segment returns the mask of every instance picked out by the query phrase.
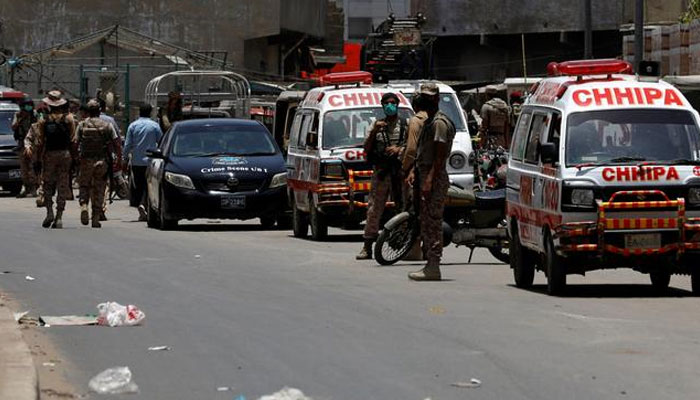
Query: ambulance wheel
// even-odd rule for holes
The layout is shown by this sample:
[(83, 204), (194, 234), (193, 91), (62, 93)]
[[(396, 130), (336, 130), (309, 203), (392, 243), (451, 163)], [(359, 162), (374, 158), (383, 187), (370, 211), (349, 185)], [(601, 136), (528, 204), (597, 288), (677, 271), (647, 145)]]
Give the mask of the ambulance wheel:
[(292, 200), (292, 206), (293, 212), (292, 223), (293, 233), (294, 237), (299, 238), (306, 238), (308, 234), (308, 230), (309, 226), (308, 219), (304, 212), (298, 209), (294, 200)]
[(657, 293), (662, 293), (666, 292), (669, 286), (671, 276), (670, 272), (662, 270), (657, 270), (659, 271), (654, 271), (650, 273), (650, 278), (652, 286)]
[(692, 292), (694, 296), (700, 296), (700, 270), (697, 266), (692, 268), (691, 273), (691, 284)]
[(276, 221), (275, 217), (265, 216), (259, 218), (262, 229), (267, 230), (271, 229), (275, 226)]
[(566, 268), (561, 257), (556, 253), (551, 235), (547, 235), (545, 239), (545, 269), (547, 276), (547, 293), (550, 295), (563, 295), (566, 288)]
[(514, 231), (509, 246), (510, 265), (513, 271), (516, 287), (524, 289), (530, 288), (533, 284), (535, 272), (535, 266), (529, 253), (520, 243), (517, 227), (514, 226)]
[(147, 200), (147, 227), (156, 229), (160, 228), (160, 217), (157, 212), (153, 207), (151, 203), (150, 196), (149, 196)]
[(328, 235), (328, 226), (325, 220), (323, 215), (319, 212), (317, 207), (311, 201), (310, 203), (311, 205), (310, 216), (311, 238), (316, 241), (322, 241), (326, 239)]

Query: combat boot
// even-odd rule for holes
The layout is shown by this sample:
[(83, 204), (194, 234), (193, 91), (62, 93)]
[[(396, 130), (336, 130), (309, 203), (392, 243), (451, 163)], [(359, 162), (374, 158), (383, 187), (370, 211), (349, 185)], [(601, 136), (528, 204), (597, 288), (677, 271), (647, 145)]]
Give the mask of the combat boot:
[(373, 239), (366, 239), (365, 238), (364, 243), (362, 250), (356, 255), (356, 260), (368, 260), (372, 259), (372, 245), (374, 241)]
[(51, 228), (56, 229), (62, 229), (62, 215), (63, 211), (61, 210), (57, 210), (53, 223), (51, 226)]
[(89, 215), (88, 206), (87, 204), (81, 204), (80, 208), (81, 208), (80, 220), (82, 224), (83, 225), (87, 226), (90, 221)]
[(108, 220), (104, 211), (101, 211), (99, 215), (99, 221), (106, 221)]
[(45, 218), (42, 224), (42, 227), (47, 228), (49, 228), (54, 220), (54, 216), (52, 206), (48, 206), (47, 209), (47, 213)]
[(99, 215), (93, 215), (91, 227), (92, 225), (92, 228), (101, 228), (102, 226), (100, 222), (99, 221)]
[(425, 267), (419, 271), (409, 273), (408, 276), (410, 280), (419, 281), (441, 281), (441, 273), (439, 267), (439, 262), (434, 262), (428, 261)]

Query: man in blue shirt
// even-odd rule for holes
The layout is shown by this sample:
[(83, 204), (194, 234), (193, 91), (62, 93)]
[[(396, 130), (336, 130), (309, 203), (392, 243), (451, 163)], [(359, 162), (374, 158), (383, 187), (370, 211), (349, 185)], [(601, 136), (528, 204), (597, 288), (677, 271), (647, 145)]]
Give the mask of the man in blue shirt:
[(150, 118), (152, 107), (146, 103), (139, 108), (139, 118), (130, 124), (127, 130), (124, 148), (124, 161), (127, 162), (131, 158), (131, 164), (132, 176), (134, 180), (132, 198), (136, 199), (140, 202), (138, 207), (139, 215), (139, 221), (145, 221), (147, 216), (146, 211), (146, 198), (147, 194), (146, 181), (146, 171), (149, 159), (146, 154), (147, 150), (156, 148), (159, 141), (162, 136), (162, 132), (158, 124)]

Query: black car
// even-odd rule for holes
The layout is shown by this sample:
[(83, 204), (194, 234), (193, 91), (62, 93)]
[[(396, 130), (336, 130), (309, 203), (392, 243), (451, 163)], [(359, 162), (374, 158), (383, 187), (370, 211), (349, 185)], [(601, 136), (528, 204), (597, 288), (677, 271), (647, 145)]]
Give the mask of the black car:
[(245, 219), (260, 218), (263, 227), (272, 227), (276, 222), (287, 218), (286, 185), (286, 169), (282, 154), (268, 130), (256, 120), (227, 119), (202, 119), (177, 122), (162, 138), (158, 148), (149, 152), (150, 162), (147, 172), (148, 194), (148, 226), (165, 229), (175, 227), (178, 220), (201, 218), (232, 219)]
[(15, 150), (17, 146), (11, 127), (12, 120), (15, 113), (20, 109), (14, 104), (10, 104), (0, 103), (0, 185), (5, 190), (16, 196), (21, 191), (22, 185), (21, 175), (18, 156)]

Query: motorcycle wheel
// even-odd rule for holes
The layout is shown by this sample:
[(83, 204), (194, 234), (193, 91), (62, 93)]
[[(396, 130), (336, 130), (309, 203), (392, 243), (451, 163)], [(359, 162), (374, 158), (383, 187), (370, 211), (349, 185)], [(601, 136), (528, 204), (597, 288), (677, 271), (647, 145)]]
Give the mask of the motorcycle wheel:
[(503, 263), (508, 264), (510, 263), (510, 259), (509, 250), (507, 247), (489, 247), (488, 250), (490, 252), (492, 256), (498, 260)]
[(379, 235), (375, 244), (374, 251), (375, 260), (381, 265), (386, 266), (391, 265), (397, 262), (407, 255), (412, 248), (417, 237), (417, 233), (413, 227), (412, 218), (408, 217), (392, 229), (383, 229)]

